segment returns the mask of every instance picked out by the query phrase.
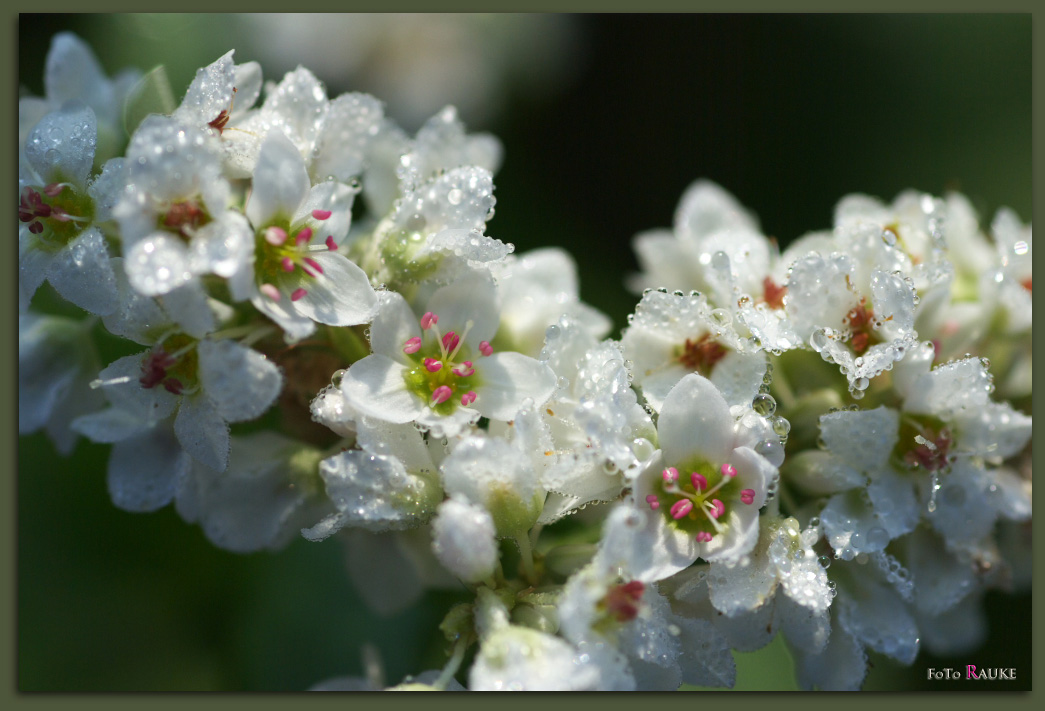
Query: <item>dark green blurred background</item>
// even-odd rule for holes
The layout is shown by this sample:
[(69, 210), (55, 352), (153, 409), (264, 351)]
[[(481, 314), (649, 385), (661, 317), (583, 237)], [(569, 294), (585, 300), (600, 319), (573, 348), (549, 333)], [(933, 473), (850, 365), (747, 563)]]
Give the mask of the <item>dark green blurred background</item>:
[[(683, 189), (701, 176), (718, 182), (761, 218), (763, 231), (784, 243), (810, 230), (829, 227), (834, 205), (845, 193), (860, 191), (890, 200), (903, 189), (965, 192), (988, 221), (999, 206), (1012, 206), (1026, 222), (1031, 216), (1031, 15), (879, 15), (809, 16), (601, 15), (570, 18), (555, 47), (539, 32), (514, 59), (516, 76), (556, 58), (537, 88), (509, 83), (501, 88), (503, 101), (480, 122), (462, 114), (470, 129), (492, 131), (506, 146), (505, 165), (496, 177), (497, 213), (487, 232), (524, 250), (547, 245), (562, 245), (578, 259), (583, 297), (623, 325), (637, 298), (624, 290), (623, 277), (637, 267), (629, 242), (638, 231), (669, 226)], [(18, 684), (22, 690), (297, 690), (333, 675), (360, 673), (363, 642), (379, 647), (389, 681), (441, 663), (439, 640), (429, 637), (453, 595), (433, 595), (410, 613), (383, 620), (367, 612), (345, 577), (339, 544), (297, 542), (283, 553), (236, 556), (215, 549), (171, 511), (135, 516), (114, 509), (105, 490), (106, 447), (81, 443), (72, 458), (58, 458), (45, 437), (22, 438), (19, 450)], [(19, 22), (19, 81), (26, 91), (41, 95), (44, 59), (53, 33), (69, 28), (89, 40), (110, 74), (125, 66), (166, 66), (179, 99), (195, 71), (236, 45), (238, 61), (259, 60), (269, 80), (281, 76), (248, 40), (241, 40), (230, 16), (21, 15)], [(926, 667), (1016, 667), (1024, 689), (1030, 684), (1030, 596), (988, 596), (991, 636), (985, 650), (959, 659), (921, 658), (908, 670), (876, 656), (866, 687), (884, 689), (923, 688)], [(795, 688), (785, 652), (776, 642), (766, 652), (738, 656), (740, 689)], [(364, 74), (348, 85), (336, 76), (324, 76), (330, 96), (349, 90), (373, 90)]]

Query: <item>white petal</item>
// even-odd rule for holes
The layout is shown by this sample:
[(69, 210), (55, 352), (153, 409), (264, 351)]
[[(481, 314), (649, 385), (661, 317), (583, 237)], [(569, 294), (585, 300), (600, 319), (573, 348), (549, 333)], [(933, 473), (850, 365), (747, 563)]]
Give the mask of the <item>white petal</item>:
[(855, 272), (853, 260), (846, 255), (836, 253), (826, 257), (816, 253), (810, 253), (796, 261), (791, 270), (787, 285), (786, 311), (798, 335), (806, 340), (817, 327), (842, 328), (844, 319), (850, 310), (858, 305), (860, 297), (851, 290), (849, 285)]
[(780, 629), (790, 645), (797, 647), (808, 653), (816, 654), (823, 651), (829, 640), (831, 631), (829, 610), (830, 598), (822, 609), (814, 609), (797, 603), (785, 595), (777, 598), (776, 619)]
[(303, 159), (294, 144), (278, 130), (270, 131), (262, 143), (253, 176), (253, 187), (246, 209), (246, 215), (256, 229), (261, 229), (280, 217), (289, 221), (308, 196), (311, 186)]
[(425, 221), (424, 233), (430, 235), (449, 228), (483, 232), (494, 204), (492, 175), (487, 170), (476, 167), (462, 167), (449, 170), (424, 186), (406, 200), (396, 217), (397, 223), (411, 218), (415, 214), (421, 215)]
[(63, 32), (54, 36), (46, 61), (44, 77), (45, 92), (49, 100), (59, 105), (69, 100), (81, 100), (97, 112), (106, 111), (115, 118), (117, 108), (112, 87), (93, 52), (85, 42), (71, 32)]
[(24, 226), (19, 227), (19, 289), (20, 311), (24, 311), (28, 306), (36, 292), (46, 279), (51, 263), (55, 259), (55, 254)]
[(837, 456), (848, 466), (863, 472), (873, 472), (884, 468), (899, 437), (899, 413), (884, 406), (872, 410), (860, 411), (842, 411), (823, 415), (820, 419), (821, 436), (828, 450)]
[(676, 363), (667, 366), (642, 379), (640, 383), (642, 395), (651, 408), (659, 413), (663, 408), (665, 399), (671, 391), (684, 377), (692, 372), (680, 364)]
[(228, 426), (205, 396), (201, 394), (183, 397), (175, 422), (174, 429), (182, 448), (198, 462), (212, 469), (220, 472), (225, 470), (228, 464), (230, 443)]
[(793, 456), (789, 455), (782, 466), (782, 477), (790, 484), (794, 484), (799, 488), (812, 495), (827, 495), (864, 485), (865, 477), (858, 471), (849, 466), (840, 458), (828, 452), (816, 450), (803, 450)]
[(836, 556), (844, 560), (850, 560), (860, 553), (874, 553), (885, 549), (891, 539), (889, 532), (879, 520), (873, 507), (862, 499), (856, 490), (834, 495), (821, 513), (822, 524), (828, 541), (835, 550)]
[(277, 302), (257, 292), (255, 286), (255, 293), (251, 298), (251, 302), (257, 310), (275, 322), (285, 333), (285, 338), (290, 342), (300, 340), (312, 334), (316, 328), (313, 320), (299, 313), (296, 308), (285, 295)]
[[(312, 239), (312, 244), (320, 244), (325, 242), (328, 236), (333, 237), (335, 244), (340, 244), (348, 233), (351, 222), (352, 206), (359, 188), (352, 188), (342, 183), (326, 180), (312, 187), (306, 200), (293, 217), (292, 224), (294, 233), (307, 224), (313, 229), (315, 234)], [(324, 210), (333, 213), (325, 220), (315, 219), (312, 215), (313, 210)]]
[(961, 560), (947, 550), (942, 540), (930, 530), (920, 529), (906, 539), (909, 563), (914, 583), (916, 609), (921, 615), (935, 617), (953, 608), (963, 599), (976, 589), (977, 583), (974, 573), (974, 564), (969, 560)]
[(468, 322), (472, 323), (465, 341), (475, 349), (481, 341), (492, 341), (500, 322), (498, 296), (496, 288), (491, 278), (485, 274), (477, 274), (458, 281), (435, 292), (428, 301), (426, 309), (439, 317), (438, 327), (443, 335), (453, 329), (461, 337)]
[(180, 399), (162, 387), (144, 388), (139, 381), (142, 374), (143, 359), (148, 352), (144, 352), (136, 355), (126, 356), (115, 361), (105, 368), (99, 375), (105, 395), (114, 405), (131, 413), (150, 426), (170, 415)]
[(687, 247), (679, 242), (672, 233), (664, 230), (654, 230), (638, 234), (633, 240), (633, 247), (644, 273), (629, 285), (632, 290), (640, 293), (644, 287), (676, 289), (695, 289), (699, 291), (709, 291), (695, 257)]
[(1022, 522), (1031, 520), (1032, 508), (1031, 481), (1021, 476), (1014, 471), (1004, 467), (1000, 467), (992, 471), (993, 482), (988, 490), (991, 494), (988, 498), (1000, 517), (1012, 521)]
[(1016, 410), (1006, 403), (988, 403), (985, 407), (961, 411), (955, 418), (955, 426), (959, 433), (957, 438), (962, 451), (986, 457), (1003, 459), (1013, 456), (1022, 451), (1029, 441), (1032, 433), (1032, 418)]
[[(652, 582), (666, 578), (688, 567), (697, 559), (699, 545), (692, 536), (683, 534), (673, 527), (669, 527), (660, 513), (635, 507), (634, 503), (624, 503), (614, 508), (606, 519), (596, 559), (605, 570), (620, 566), (626, 576), (644, 582)], [(641, 500), (648, 492), (637, 488), (635, 498)]]
[(311, 151), (317, 136), (319, 121), (326, 109), (328, 101), (323, 86), (310, 71), (301, 66), (293, 71), (287, 73), (273, 91), (269, 91), (261, 111), (266, 121), (292, 141), (301, 156), (307, 156)]
[(234, 83), (237, 90), (235, 95), (236, 101), (231, 115), (237, 116), (251, 109), (259, 97), (262, 86), (262, 72), (259, 62), (251, 61), (235, 65), (234, 72)]
[(167, 427), (162, 426), (114, 444), (108, 466), (107, 480), (109, 492), (114, 504), (121, 509), (134, 512), (147, 512), (156, 510), (168, 504), (174, 497), (189, 469), (191, 460), (182, 450), (174, 436)]
[(177, 324), (188, 334), (197, 338), (201, 338), (215, 329), (215, 320), (214, 313), (210, 307), (207, 295), (199, 281), (194, 279), (160, 297), (160, 302), (173, 321)]
[(867, 488), (867, 492), (879, 522), (887, 531), (890, 538), (895, 539), (913, 530), (918, 523), (921, 511), (910, 476), (898, 475), (890, 470), (884, 470), (873, 476)]
[(149, 423), (141, 419), (131, 412), (117, 407), (111, 407), (104, 410), (79, 417), (72, 421), (72, 429), (95, 442), (106, 443), (113, 443), (125, 440), (142, 432), (150, 427)]
[(282, 387), (282, 377), (279, 368), (262, 354), (228, 339), (216, 342), (205, 340), (198, 343), (197, 350), (199, 358), (199, 376), (202, 387), (223, 420), (230, 422), (239, 422), (257, 418), (269, 408), (279, 394)]
[(968, 655), (982, 648), (988, 634), (988, 626), (981, 594), (974, 594), (965, 598), (953, 608), (937, 616), (918, 615), (918, 628), (926, 650), (939, 657)]
[(136, 291), (146, 296), (156, 296), (165, 294), (188, 282), (192, 277), (189, 259), (189, 252), (183, 241), (165, 232), (157, 232), (137, 242), (126, 251), (124, 266), (131, 285)]
[(678, 625), (681, 629), (680, 640), (683, 652), (679, 659), (683, 683), (700, 686), (733, 688), (736, 680), (736, 666), (729, 643), (707, 620), (693, 620), (682, 618), (676, 618)]
[[(894, 659), (905, 665), (910, 665), (917, 655), (919, 647), (918, 630), (914, 620), (903, 601), (895, 591), (861, 575), (852, 582), (859, 590), (846, 590), (846, 594), (839, 594), (835, 602), (838, 607), (838, 619), (840, 627), (871, 649)], [(832, 641), (840, 630), (835, 629), (831, 634)]]
[(346, 544), (346, 565), (349, 575), (367, 606), (379, 615), (386, 616), (404, 611), (418, 601), (425, 592), (425, 586), (410, 551), (403, 544), (399, 534), (375, 534), (355, 528), (341, 532)]
[(30, 133), (25, 146), (25, 158), (28, 164), (46, 184), (57, 182), (69, 182), (79, 191), (84, 190), (93, 165), (97, 140), (97, 126), (94, 112), (86, 106), (77, 102), (71, 102), (48, 114), (38, 122)]
[(991, 479), (986, 471), (964, 458), (959, 458), (952, 466), (950, 472), (940, 477), (940, 488), (936, 496), (936, 509), (927, 515), (935, 528), (951, 544), (968, 544), (977, 543), (990, 533), (997, 516), (994, 506), (986, 505)]
[(693, 373), (686, 376), (668, 395), (662, 408), (658, 425), (658, 433), (665, 460), (670, 465), (681, 464), (698, 457), (714, 465), (727, 461), (733, 449), (735, 438), (732, 419), (729, 408), (718, 389), (708, 380), (698, 374)]
[(317, 322), (333, 326), (349, 326), (365, 323), (371, 320), (377, 300), (376, 294), (365, 272), (344, 256), (334, 252), (320, 252), (312, 257), (323, 268), (323, 273), (314, 278), (302, 282), (307, 289), (307, 294), (294, 303), (294, 307), (301, 313)]
[(47, 279), (64, 298), (90, 312), (99, 315), (106, 315), (115, 311), (118, 305), (117, 286), (104, 238), (96, 228), (92, 228), (82, 234), (60, 251), (49, 265)]
[(207, 67), (199, 68), (180, 105), (172, 116), (185, 122), (205, 125), (216, 119), (222, 111), (228, 109), (230, 100), (233, 96), (234, 78), (233, 55), (235, 51), (231, 50)]
[(525, 400), (531, 399), (537, 407), (542, 405), (550, 398), (556, 387), (556, 376), (548, 366), (532, 358), (513, 352), (504, 352), (481, 358), (476, 364), (476, 371), (481, 378), (474, 407), (485, 416), (491, 419), (506, 421), (513, 419)]
[(986, 406), (992, 391), (991, 376), (981, 359), (971, 357), (939, 366), (913, 383), (905, 399), (904, 410), (916, 414), (929, 414), (946, 420), (963, 413), (970, 414)]
[(249, 268), (254, 259), (255, 242), (254, 233), (246, 219), (239, 213), (227, 210), (202, 228), (193, 236), (189, 249), (189, 270), (194, 274), (213, 273), (226, 278), (231, 278), (242, 270)]
[(442, 564), (464, 582), (475, 583), (492, 576), (499, 557), (499, 551), (496, 539), (496, 531), (492, 517), (482, 506), (452, 497), (439, 506), (439, 512), (433, 524), (433, 551)]
[(434, 472), (437, 468), (434, 463), (427, 444), (421, 433), (410, 424), (394, 424), (371, 418), (362, 418), (357, 427), (357, 442), (367, 451), (372, 454), (393, 456), (401, 462), (407, 470), (414, 473), (423, 472)]
[(94, 223), (100, 223), (113, 219), (113, 211), (125, 186), (125, 160), (121, 158), (113, 158), (103, 165), (101, 174), (92, 181), (88, 188), (88, 193), (95, 202), (95, 208)]
[(867, 658), (862, 646), (854, 637), (845, 630), (835, 626), (830, 635), (827, 646), (821, 652), (813, 654), (792, 648), (792, 652), (796, 662), (796, 673), (800, 687), (810, 691), (815, 687), (825, 691), (855, 691), (859, 689), (867, 673)]
[(767, 546), (759, 545), (748, 555), (749, 561), (746, 565), (742, 562), (732, 567), (716, 563), (711, 564), (708, 580), (711, 601), (715, 608), (729, 616), (734, 616), (757, 609), (770, 601), (777, 584), (776, 568), (770, 564)]
[(405, 367), (381, 355), (371, 355), (353, 364), (342, 379), (342, 390), (350, 404), (364, 414), (395, 423), (405, 423), (413, 421), (426, 409), (423, 403), (407, 389), (404, 377)]
[(311, 173), (318, 181), (331, 176), (344, 183), (363, 172), (369, 146), (383, 119), (383, 107), (380, 101), (369, 95), (360, 93), (348, 93), (331, 100), (319, 130)]
[(407, 340), (416, 337), (422, 337), (422, 331), (418, 320), (401, 294), (389, 290), (378, 293), (378, 302), (375, 315), (370, 328), (370, 342), (373, 353), (383, 355), (406, 364), (408, 360), (402, 350)]
[(728, 405), (748, 405), (760, 391), (767, 368), (766, 356), (763, 352), (749, 354), (729, 350), (725, 355), (714, 367), (711, 373), (710, 380), (721, 392)]
[[(226, 209), (230, 190), (228, 183), (222, 178), (221, 147), (219, 140), (202, 128), (157, 115), (150, 115), (143, 120), (132, 138), (127, 150), (126, 165), (127, 182), (143, 195), (148, 203), (155, 206), (167, 201), (176, 202), (202, 195), (205, 204), (211, 214), (218, 214)], [(122, 203), (118, 208), (119, 213), (123, 208)]]

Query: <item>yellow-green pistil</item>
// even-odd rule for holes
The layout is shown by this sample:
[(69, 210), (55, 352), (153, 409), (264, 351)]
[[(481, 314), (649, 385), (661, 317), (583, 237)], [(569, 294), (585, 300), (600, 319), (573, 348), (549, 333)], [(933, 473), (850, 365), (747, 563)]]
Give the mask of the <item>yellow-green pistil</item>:
[[(450, 415), (458, 405), (471, 406), (477, 399), (476, 388), (481, 384), (473, 364), (471, 350), (464, 340), (473, 324), (468, 321), (462, 334), (451, 331), (441, 335), (437, 325), (439, 317), (431, 312), (426, 312), (419, 321), (426, 337), (412, 337), (403, 344), (403, 351), (414, 365), (405, 371), (404, 377), (408, 389), (427, 402), (434, 411), (441, 415)], [(480, 355), (474, 358), (492, 355), (493, 349), (486, 340), (479, 344)]]
[(725, 531), (725, 526), (718, 521), (726, 514), (726, 503), (722, 500), (731, 501), (737, 498), (745, 505), (752, 505), (756, 492), (752, 489), (738, 490), (740, 485), (736, 480), (737, 470), (727, 462), (717, 468), (704, 460), (698, 460), (683, 466), (683, 471), (690, 471), (689, 477), (680, 477), (677, 467), (669, 467), (663, 470), (656, 488), (658, 492), (647, 495), (646, 502), (652, 510), (662, 510), (669, 523), (694, 536), (698, 542), (710, 542), (714, 536)]

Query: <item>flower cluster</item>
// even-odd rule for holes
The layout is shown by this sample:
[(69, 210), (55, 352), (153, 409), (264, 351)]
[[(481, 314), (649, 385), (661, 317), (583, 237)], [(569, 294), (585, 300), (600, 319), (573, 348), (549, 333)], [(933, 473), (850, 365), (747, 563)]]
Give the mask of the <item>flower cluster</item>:
[[(109, 80), (77, 37), (59, 35), (48, 58), (46, 99), (24, 98), (19, 105), (19, 427), (22, 434), (44, 429), (63, 453), (81, 436), (112, 445), (107, 474), (112, 502), (129, 511), (152, 511), (170, 504), (219, 547), (238, 552), (280, 548), (295, 537), (341, 540), (362, 595), (382, 614), (409, 606), (429, 587), (452, 587), (464, 596), (443, 621), (449, 661), (395, 688), (498, 690), (667, 690), (681, 685), (732, 686), (737, 676), (732, 651), (752, 651), (782, 632), (804, 688), (859, 689), (871, 650), (910, 665), (922, 646), (942, 655), (973, 649), (980, 641), (979, 603), (986, 590), (1020, 585), (1030, 562), (1031, 228), (1003, 209), (985, 231), (964, 197), (905, 193), (889, 205), (859, 194), (840, 201), (831, 229), (799, 237), (782, 254), (748, 211), (717, 185), (698, 181), (684, 194), (672, 229), (644, 233), (634, 240), (642, 269), (630, 283), (642, 295), (619, 339), (610, 339), (611, 320), (580, 300), (574, 263), (561, 249), (515, 254), (513, 246), (487, 234), (500, 147), (495, 138), (467, 133), (452, 107), (437, 113), (411, 138), (365, 93), (334, 96), (304, 67), (264, 86), (257, 63), (234, 64), (232, 51), (200, 70), (179, 105), (141, 120), (120, 149), (113, 107), (135, 101), (134, 76)], [(66, 301), (90, 314), (81, 320), (45, 312), (37, 295), (45, 281)], [(127, 354), (101, 368), (94, 344), (104, 330)], [(316, 689), (374, 689), (374, 680), (334, 679)]]

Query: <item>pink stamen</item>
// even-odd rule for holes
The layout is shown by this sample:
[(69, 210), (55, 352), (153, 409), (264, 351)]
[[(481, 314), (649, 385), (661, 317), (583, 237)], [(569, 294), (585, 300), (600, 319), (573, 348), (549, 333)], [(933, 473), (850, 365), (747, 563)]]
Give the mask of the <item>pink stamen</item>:
[(294, 303), (308, 294), (307, 290), (303, 288), (298, 288), (293, 291), (290, 298)]
[(665, 483), (673, 483), (677, 481), (679, 476), (677, 469), (673, 467), (669, 467), (662, 471), (662, 478)]
[(433, 391), (431, 399), (434, 404), (441, 404), (447, 401), (452, 396), (452, 392), (451, 388), (445, 385), (441, 385)]
[(693, 502), (688, 499), (680, 499), (673, 504), (670, 510), (670, 513), (673, 518), (677, 520), (687, 516), (693, 510)]
[(438, 372), (442, 369), (443, 365), (441, 361), (433, 358), (424, 358), (424, 365), (427, 371), (434, 373)]
[(724, 477), (735, 477), (737, 474), (737, 470), (732, 465), (728, 464), (723, 464), (720, 471)]
[(333, 235), (326, 237), (325, 243), (329, 251), (337, 251), (337, 245), (334, 240)]
[(275, 226), (271, 226), (265, 230), (264, 236), (266, 241), (273, 246), (279, 246), (285, 243), (288, 237), (286, 231), (279, 227)]
[(438, 316), (431, 312), (427, 312), (421, 317), (420, 324), (423, 330), (428, 330), (434, 325), (438, 323)]
[(34, 234), (39, 234), (43, 232), (44, 228), (43, 224), (38, 221), (33, 221), (28, 227), (29, 231)]
[(64, 189), (67, 185), (60, 183), (53, 183), (48, 185), (44, 188), (43, 192), (50, 197), (57, 197)]
[(696, 534), (696, 540), (699, 542), (709, 542), (713, 539), (712, 534), (702, 531)]
[(722, 501), (718, 499), (712, 500), (713, 510), (708, 512), (711, 517), (717, 519), (723, 515), (725, 511), (725, 507)]
[(477, 399), (477, 394), (473, 391), (469, 391), (461, 396), (461, 403), (463, 406), (467, 406), (473, 403)]
[(282, 265), (284, 271), (289, 272), (294, 272), (295, 266), (293, 260), (289, 257), (283, 257), (281, 261)]
[(702, 491), (708, 487), (708, 481), (703, 475), (697, 472), (693, 472), (690, 476), (691, 482), (695, 490)]
[(749, 505), (753, 504), (755, 493), (754, 489), (746, 489), (741, 491), (740, 495), (741, 501), (745, 504)]
[(279, 302), (281, 298), (280, 291), (273, 285), (269, 283), (260, 285), (259, 290), (260, 292), (275, 302)]
[(412, 337), (406, 341), (403, 348), (403, 352), (407, 354), (413, 354), (418, 352), (422, 345), (422, 339), (419, 337)]
[(651, 509), (655, 510), (659, 508), (660, 504), (658, 500), (656, 495), (650, 494), (646, 496), (646, 501)]
[(164, 388), (169, 392), (176, 395), (181, 395), (183, 390), (183, 386), (181, 382), (175, 378), (167, 378), (163, 383)]
[(295, 245), (298, 246), (311, 240), (313, 234), (313, 230), (309, 227), (305, 227), (296, 235), (295, 240)]
[(328, 210), (321, 210), (317, 209), (312, 211), (312, 217), (318, 220), (322, 221), (328, 219), (332, 214), (332, 212)]
[(313, 259), (308, 257), (304, 257), (303, 261), (311, 267), (317, 272), (322, 275), (323, 269), (321, 265)]
[(934, 351), (934, 361), (939, 359), (942, 348), (941, 343), (938, 339), (932, 339), (932, 343)]
[(471, 361), (464, 361), (461, 365), (451, 371), (459, 377), (468, 377), (474, 374), (474, 369)]
[(443, 336), (442, 341), (443, 348), (447, 351), (453, 351), (458, 345), (460, 341), (460, 337), (453, 331), (449, 331)]
[(313, 278), (317, 278), (318, 274), (307, 265), (303, 264), (302, 263), (301, 267), (305, 274)]
[(479, 349), (483, 356), (488, 356), (492, 355), (493, 351), (492, 347), (488, 341), (482, 341), (479, 345)]
[(51, 211), (51, 217), (56, 220), (62, 222), (67, 222), (72, 219), (70, 215), (66, 212), (60, 208), (52, 206)]

